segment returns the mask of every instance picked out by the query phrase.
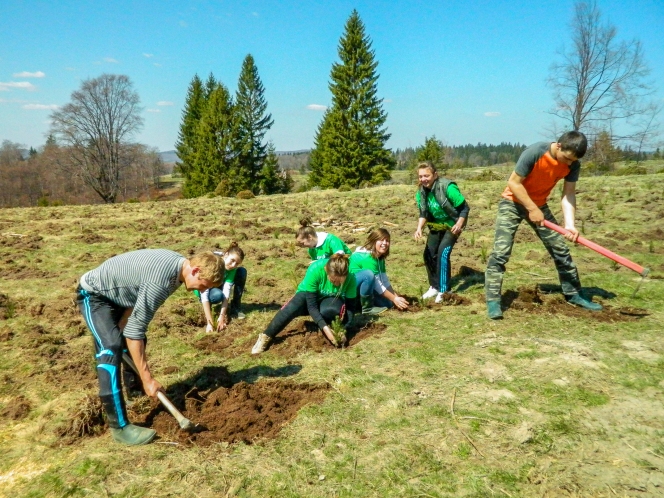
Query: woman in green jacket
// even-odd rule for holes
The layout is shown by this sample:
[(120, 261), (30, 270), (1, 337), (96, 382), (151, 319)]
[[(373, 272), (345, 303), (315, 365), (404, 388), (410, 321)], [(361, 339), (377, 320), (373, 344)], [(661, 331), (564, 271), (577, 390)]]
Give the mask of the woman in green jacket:
[(296, 294), (278, 311), (264, 332), (260, 334), (250, 353), (258, 354), (268, 349), (274, 338), (280, 332), (296, 317), (309, 315), (335, 347), (340, 347), (344, 345), (336, 340), (330, 325), (337, 317), (345, 325), (350, 322), (355, 311), (356, 291), (356, 282), (353, 275), (349, 273), (349, 263), (347, 255), (333, 254), (330, 259), (318, 260), (313, 262), (308, 268), (304, 278), (297, 288)]
[(424, 252), (424, 259), (430, 285), (429, 290), (421, 297), (425, 299), (436, 297), (435, 303), (442, 302), (444, 292), (450, 291), (451, 265), (450, 258), (453, 247), (467, 224), (468, 215), (470, 208), (455, 182), (438, 176), (435, 166), (430, 162), (423, 162), (418, 165), (418, 177), (420, 185), (416, 195), (416, 199), (419, 210), (419, 216), (417, 228), (414, 234), (415, 239), (420, 240), (422, 236), (422, 230), (426, 224), (429, 228), (429, 232)]

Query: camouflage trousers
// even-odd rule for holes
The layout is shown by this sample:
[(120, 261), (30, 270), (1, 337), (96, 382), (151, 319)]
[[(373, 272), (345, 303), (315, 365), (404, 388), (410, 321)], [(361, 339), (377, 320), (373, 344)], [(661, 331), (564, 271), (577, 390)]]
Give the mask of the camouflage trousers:
[[(528, 217), (528, 212), (523, 205), (504, 199), (499, 202), (493, 250), (489, 258), (485, 275), (485, 292), (487, 301), (500, 300), (502, 283), (506, 265), (510, 258), (514, 242), (514, 236), (520, 224), (524, 220), (532, 227), (552, 258), (558, 272), (563, 294), (568, 297), (579, 293), (581, 286), (577, 269), (571, 258), (570, 252), (564, 237), (553, 230), (532, 223)], [(557, 223), (546, 203), (540, 208), (546, 220)]]

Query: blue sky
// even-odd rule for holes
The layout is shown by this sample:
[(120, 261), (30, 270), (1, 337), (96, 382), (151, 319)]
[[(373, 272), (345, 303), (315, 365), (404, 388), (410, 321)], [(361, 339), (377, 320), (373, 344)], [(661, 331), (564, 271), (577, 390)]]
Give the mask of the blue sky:
[[(378, 90), (388, 116), (391, 149), (420, 145), (431, 134), (449, 144), (516, 142), (529, 144), (547, 137), (553, 95), (545, 83), (558, 49), (569, 42), (568, 25), (573, 13), (573, 1), (466, 0), (460, 1), (290, 1), (183, 0), (90, 2), (78, 0), (39, 1), (33, 0), (2, 0), (0, 8), (0, 139), (37, 147), (45, 143), (50, 110), (67, 102), (82, 80), (108, 73), (129, 75), (143, 104), (145, 125), (135, 139), (160, 150), (173, 150), (187, 89), (195, 73), (203, 79), (211, 72), (234, 92), (243, 58), (251, 52), (266, 90), (266, 99), (275, 124), (268, 134), (278, 150), (310, 149), (323, 107), (330, 104), (329, 77), (332, 62), (337, 61), (337, 45), (347, 18), (355, 7), (361, 15), (379, 62)], [(660, 0), (599, 0), (604, 17), (618, 27), (619, 39), (641, 39), (659, 99), (664, 99), (664, 2)]]

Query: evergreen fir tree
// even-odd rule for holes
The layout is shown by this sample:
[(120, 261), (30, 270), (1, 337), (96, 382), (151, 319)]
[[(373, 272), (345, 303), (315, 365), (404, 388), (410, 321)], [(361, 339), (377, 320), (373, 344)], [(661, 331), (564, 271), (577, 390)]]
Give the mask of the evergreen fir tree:
[(267, 154), (260, 174), (259, 189), (259, 193), (268, 195), (273, 194), (289, 193), (292, 189), (294, 183), (288, 172), (284, 171), (279, 168), (278, 160), (274, 146), (270, 141), (267, 146)]
[(382, 108), (382, 100), (377, 97), (377, 62), (364, 26), (357, 11), (354, 10), (346, 23), (345, 30), (338, 47), (339, 63), (333, 63), (329, 87), (332, 93), (332, 104), (325, 114), (316, 135), (310, 163), (311, 169), (310, 184), (325, 188), (345, 185), (356, 187), (366, 184), (377, 184), (390, 178), (390, 170), (394, 168), (394, 158), (385, 145), (390, 136), (384, 127), (387, 115)]
[(190, 84), (187, 94), (177, 141), (176, 146), (177, 153), (179, 160), (176, 164), (177, 170), (187, 179), (190, 173), (193, 161), (196, 142), (196, 131), (201, 117), (205, 108), (206, 102), (205, 90), (199, 76), (195, 75)]
[(264, 94), (264, 88), (252, 55), (248, 54), (244, 59), (238, 83), (238, 89), (236, 95), (236, 108), (238, 119), (238, 137), (237, 150), (239, 154), (237, 175), (243, 180), (240, 190), (248, 189), (258, 194), (261, 189), (261, 173), (264, 167), (268, 152), (268, 146), (263, 141), (265, 134), (271, 127), (273, 123), (271, 115), (267, 113), (267, 104)]
[(237, 168), (237, 154), (236, 150), (237, 132), (237, 120), (232, 99), (228, 90), (222, 83), (216, 83), (216, 88), (212, 90), (198, 125), (195, 131), (196, 139), (191, 168), (186, 177), (183, 187), (183, 197), (195, 197), (212, 192), (216, 192), (221, 195), (231, 195), (237, 191), (235, 172)]
[(443, 143), (434, 136), (430, 137), (426, 137), (424, 145), (418, 149), (416, 157), (417, 157), (418, 162), (425, 161), (430, 161), (438, 169), (442, 169), (444, 165), (444, 158), (445, 156)]

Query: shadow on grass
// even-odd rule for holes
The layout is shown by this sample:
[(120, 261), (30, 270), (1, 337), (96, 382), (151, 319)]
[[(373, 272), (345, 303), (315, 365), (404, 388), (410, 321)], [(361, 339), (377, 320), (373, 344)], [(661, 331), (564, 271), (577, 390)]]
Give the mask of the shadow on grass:
[(458, 274), (451, 279), (451, 289), (458, 285), (458, 287), (454, 290), (458, 293), (476, 285), (484, 285), (485, 281), (485, 276), (484, 272), (475, 269), (467, 266), (461, 266)]

